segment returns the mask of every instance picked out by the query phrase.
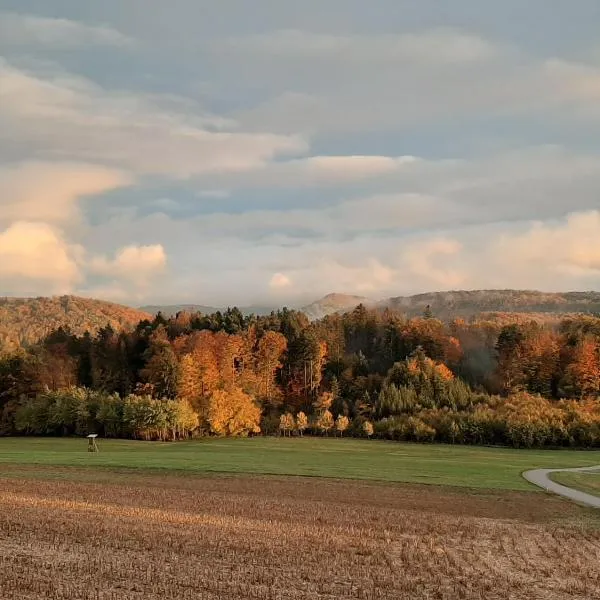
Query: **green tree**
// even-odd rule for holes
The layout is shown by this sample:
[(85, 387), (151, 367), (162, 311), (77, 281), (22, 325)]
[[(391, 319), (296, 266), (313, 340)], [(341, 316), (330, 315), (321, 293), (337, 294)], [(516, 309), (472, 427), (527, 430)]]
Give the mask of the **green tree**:
[(151, 339), (149, 347), (144, 354), (145, 365), (142, 371), (142, 375), (144, 382), (150, 385), (153, 392), (156, 397), (162, 397), (174, 400), (177, 396), (179, 385), (180, 372), (177, 358), (165, 334), (163, 329), (156, 331)]

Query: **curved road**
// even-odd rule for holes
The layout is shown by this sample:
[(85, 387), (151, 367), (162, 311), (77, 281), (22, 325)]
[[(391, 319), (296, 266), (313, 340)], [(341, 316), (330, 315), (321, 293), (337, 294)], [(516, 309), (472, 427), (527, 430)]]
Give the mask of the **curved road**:
[(558, 472), (581, 472), (600, 473), (600, 466), (595, 467), (589, 467), (562, 469), (537, 469), (528, 471), (523, 473), (523, 477), (531, 483), (546, 490), (584, 505), (595, 508), (600, 508), (600, 497), (595, 496), (554, 482), (547, 475)]

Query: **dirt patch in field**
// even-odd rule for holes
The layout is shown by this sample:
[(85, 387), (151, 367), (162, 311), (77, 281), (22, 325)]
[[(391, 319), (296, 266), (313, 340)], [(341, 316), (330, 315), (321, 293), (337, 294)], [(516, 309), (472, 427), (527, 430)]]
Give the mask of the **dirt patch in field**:
[(333, 598), (394, 599), (432, 598), (441, 599), (555, 599), (600, 597), (600, 531), (589, 518), (590, 513), (542, 493), (474, 493), (427, 486), (384, 485), (297, 478), (145, 476), (120, 473), (97, 472), (95, 482), (73, 480), (88, 471), (67, 470), (56, 479), (39, 478), (19, 479), (16, 471), (4, 472), (0, 482), (0, 597), (7, 600), (36, 598), (113, 600), (130, 599), (268, 599)]

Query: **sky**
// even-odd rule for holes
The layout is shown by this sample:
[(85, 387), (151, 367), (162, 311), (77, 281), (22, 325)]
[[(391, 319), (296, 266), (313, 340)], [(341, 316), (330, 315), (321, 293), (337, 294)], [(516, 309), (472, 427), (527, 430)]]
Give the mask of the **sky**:
[(136, 305), (155, 303), (301, 305), (329, 292), (358, 294), (375, 299), (438, 290), (493, 288), (557, 290), (600, 290), (600, 1), (508, 0), (501, 2), (486, 0), (304, 0), (169, 0), (0, 0), (0, 295), (31, 296), (71, 293)]

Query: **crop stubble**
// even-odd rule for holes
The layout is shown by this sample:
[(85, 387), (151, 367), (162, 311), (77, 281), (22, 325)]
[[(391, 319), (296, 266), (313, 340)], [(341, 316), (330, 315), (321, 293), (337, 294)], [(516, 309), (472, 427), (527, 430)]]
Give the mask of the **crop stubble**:
[(66, 480), (21, 479), (12, 474), (0, 480), (0, 598), (8, 600), (41, 598), (106, 600), (139, 599), (266, 599), (335, 598), (535, 599), (600, 598), (600, 532), (580, 509), (540, 493), (469, 493), (425, 486), (400, 486), (294, 478), (289, 479), (233, 477), (193, 478), (103, 474), (105, 480), (94, 483), (74, 481), (77, 471), (69, 471)]

